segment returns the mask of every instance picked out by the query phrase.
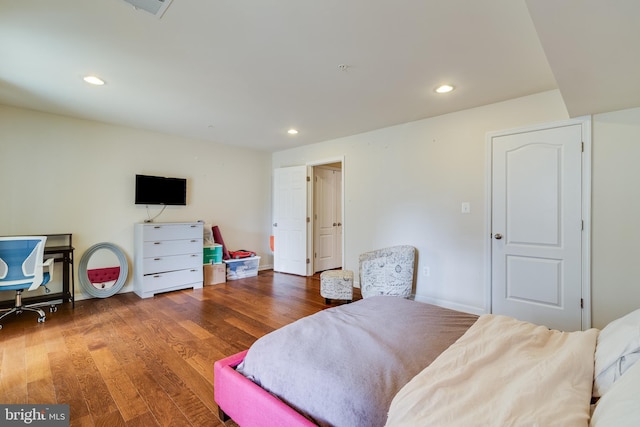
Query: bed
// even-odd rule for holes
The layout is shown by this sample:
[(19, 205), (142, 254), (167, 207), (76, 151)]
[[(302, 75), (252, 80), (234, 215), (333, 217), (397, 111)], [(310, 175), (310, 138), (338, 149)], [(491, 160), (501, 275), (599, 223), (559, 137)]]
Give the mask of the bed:
[(477, 316), (458, 312), (393, 296), (376, 296), (330, 308), (292, 323), (257, 340), (248, 351), (217, 362), (214, 366), (214, 385), (215, 399), (221, 410), (242, 426), (303, 426), (307, 425), (336, 426), (383, 426), (391, 399), (401, 387), (461, 336), (476, 321)]
[(214, 396), (223, 420), (231, 418), (241, 426), (340, 426), (501, 425), (640, 425), (637, 397), (640, 386), (640, 364), (633, 363), (640, 357), (640, 310), (613, 322), (601, 331), (559, 332), (504, 316), (484, 315), (479, 317), (395, 297), (379, 296), (325, 310), (288, 325), (261, 338), (248, 350), (216, 362), (214, 366)]

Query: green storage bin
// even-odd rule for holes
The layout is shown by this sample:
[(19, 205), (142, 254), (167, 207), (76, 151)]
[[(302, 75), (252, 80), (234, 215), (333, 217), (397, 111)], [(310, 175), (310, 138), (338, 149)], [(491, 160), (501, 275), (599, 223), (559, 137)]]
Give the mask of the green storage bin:
[(220, 244), (214, 244), (213, 251), (213, 262), (214, 264), (218, 264), (222, 263), (222, 245)]
[(203, 247), (203, 264), (217, 264), (222, 263), (222, 244), (215, 244), (211, 246), (207, 246)]

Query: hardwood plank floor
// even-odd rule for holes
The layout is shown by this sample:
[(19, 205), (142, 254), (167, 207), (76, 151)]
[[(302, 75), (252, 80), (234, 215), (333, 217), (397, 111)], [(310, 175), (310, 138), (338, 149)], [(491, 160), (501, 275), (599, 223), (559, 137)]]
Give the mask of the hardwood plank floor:
[[(196, 290), (175, 291), (143, 300), (133, 293), (119, 294), (109, 298), (78, 301), (74, 310), (69, 304), (61, 305), (56, 313), (47, 313), (46, 323), (36, 323), (37, 316), (29, 312), (3, 319), (0, 335), (0, 403), (41, 404), (64, 403), (70, 405), (71, 426), (224, 426), (217, 418), (217, 409), (213, 397), (213, 363), (217, 360), (248, 348), (256, 339), (273, 330), (328, 307), (320, 295), (319, 274), (308, 278), (265, 271), (256, 277), (237, 280)], [(355, 289), (354, 298), (360, 299), (359, 289)]]

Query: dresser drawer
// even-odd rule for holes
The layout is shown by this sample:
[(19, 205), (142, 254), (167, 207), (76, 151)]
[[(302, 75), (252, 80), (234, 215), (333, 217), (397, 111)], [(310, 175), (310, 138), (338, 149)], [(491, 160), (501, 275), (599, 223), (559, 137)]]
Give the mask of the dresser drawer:
[(153, 293), (162, 292), (166, 290), (171, 290), (191, 284), (197, 284), (201, 288), (203, 279), (202, 264), (200, 264), (199, 267), (190, 269), (170, 272), (145, 275), (143, 278), (145, 293)]
[(203, 236), (203, 224), (186, 223), (184, 224), (180, 223), (178, 224), (154, 224), (144, 225), (143, 238), (146, 241), (169, 240), (188, 239), (192, 239), (194, 238), (202, 240)]
[(169, 240), (145, 241), (143, 244), (144, 258), (148, 258), (161, 256), (187, 254), (199, 254), (202, 262), (203, 242), (202, 238), (195, 239), (183, 240)]
[(162, 256), (158, 256), (150, 258), (144, 258), (143, 262), (144, 274), (148, 274), (162, 272), (166, 272), (185, 269), (198, 268), (202, 263), (202, 254), (185, 254), (184, 255)]

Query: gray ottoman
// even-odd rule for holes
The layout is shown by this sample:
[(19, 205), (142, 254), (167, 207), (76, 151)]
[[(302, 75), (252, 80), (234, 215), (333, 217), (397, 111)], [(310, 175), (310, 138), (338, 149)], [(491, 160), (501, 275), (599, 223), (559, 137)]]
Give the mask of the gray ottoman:
[(321, 273), (320, 278), (320, 290), (321, 296), (325, 298), (326, 304), (330, 304), (330, 300), (346, 300), (350, 302), (353, 300), (353, 271), (347, 270), (329, 270)]

